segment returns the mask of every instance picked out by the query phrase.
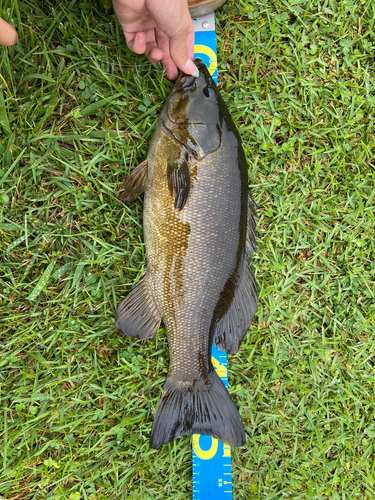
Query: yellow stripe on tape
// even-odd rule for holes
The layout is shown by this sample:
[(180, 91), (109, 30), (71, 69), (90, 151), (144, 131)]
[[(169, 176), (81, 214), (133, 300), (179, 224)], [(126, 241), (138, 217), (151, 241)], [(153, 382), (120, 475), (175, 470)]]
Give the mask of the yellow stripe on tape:
[(211, 75), (213, 74), (217, 67), (217, 57), (215, 52), (210, 47), (203, 45), (195, 45), (194, 47), (194, 51), (195, 55), (200, 54), (204, 54), (209, 57), (209, 64), (208, 69)]
[(209, 450), (203, 450), (200, 448), (199, 441), (200, 435), (198, 434), (194, 434), (193, 437), (193, 448), (195, 452), (198, 457), (204, 460), (209, 460), (214, 457), (217, 451), (218, 447), (218, 439), (211, 437), (212, 441), (212, 444)]

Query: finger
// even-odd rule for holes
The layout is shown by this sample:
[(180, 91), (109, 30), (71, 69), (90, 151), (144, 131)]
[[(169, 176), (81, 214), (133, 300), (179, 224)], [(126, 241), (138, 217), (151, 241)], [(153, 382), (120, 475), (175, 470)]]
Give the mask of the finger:
[(178, 69), (171, 59), (170, 60), (164, 63), (163, 66), (165, 69), (166, 70), (167, 78), (172, 81), (176, 80), (176, 79), (178, 76)]
[(194, 57), (194, 47), (195, 35), (194, 28), (193, 26), (193, 30), (188, 32), (187, 38), (186, 41), (188, 55), (190, 59), (193, 59)]
[[(156, 23), (169, 39), (169, 50), (170, 56), (175, 65), (182, 71), (190, 75), (198, 71), (192, 60), (194, 49), (194, 30), (193, 21), (190, 16), (187, 2), (177, 2), (170, 0), (169, 16), (163, 15), (161, 11), (157, 7), (159, 3), (154, 0), (149, 2), (148, 7)], [(189, 43), (189, 49), (186, 47)]]
[[(163, 9), (160, 8), (161, 0), (148, 0), (147, 5), (151, 15), (160, 29), (169, 37), (169, 50), (170, 56), (175, 65), (182, 71), (188, 74), (192, 74), (198, 71), (191, 59), (193, 56), (193, 46), (192, 37), (194, 33), (194, 29), (192, 19), (189, 13), (187, 1), (163, 0)], [(187, 41), (189, 44), (189, 53), (187, 47)]]
[(145, 53), (146, 49), (146, 35), (144, 32), (130, 33), (124, 31), (126, 42), (128, 46), (131, 51), (137, 54), (141, 54)]
[(167, 77), (168, 79), (173, 81), (174, 79), (175, 81), (178, 76), (178, 69), (174, 63), (171, 58), (167, 59), (162, 59), (162, 64), (166, 71)]
[(155, 27), (155, 33), (156, 41), (157, 45), (162, 52), (163, 56), (161, 62), (166, 71), (167, 78), (171, 80), (175, 80), (178, 75), (178, 69), (175, 63), (172, 61), (169, 50), (169, 39), (161, 29)]
[(145, 32), (130, 33), (125, 32), (125, 38), (128, 46), (130, 50), (137, 54), (145, 54), (148, 59), (151, 63), (156, 63), (161, 61), (163, 55), (162, 51), (158, 47), (155, 38), (155, 31), (156, 30), (152, 29)]
[[(189, 15), (189, 20), (188, 24), (180, 29), (174, 36), (170, 37), (170, 42), (169, 42), (171, 58), (179, 69), (188, 74), (192, 74), (198, 70), (192, 60), (194, 49), (194, 29), (191, 17)], [(188, 49), (187, 44), (189, 44), (189, 54)]]
[(163, 57), (163, 52), (157, 47), (155, 46), (146, 51), (146, 55), (148, 59), (151, 63), (157, 63), (161, 61)]
[(16, 30), (9, 24), (1, 18), (0, 19), (0, 45), (5, 46), (11, 46), (18, 42), (18, 35)]

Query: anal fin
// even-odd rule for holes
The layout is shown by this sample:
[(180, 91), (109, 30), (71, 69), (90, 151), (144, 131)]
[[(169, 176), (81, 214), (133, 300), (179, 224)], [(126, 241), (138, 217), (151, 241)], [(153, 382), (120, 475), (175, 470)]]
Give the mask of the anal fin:
[(157, 309), (153, 298), (151, 292), (146, 272), (139, 282), (135, 284), (131, 291), (118, 307), (116, 317), (116, 328), (122, 332), (124, 336), (135, 337), (142, 339), (150, 338), (154, 336), (160, 326), (161, 321), (161, 317)]
[(228, 308), (224, 314), (218, 321), (215, 327), (213, 342), (218, 349), (230, 353), (236, 353), (239, 349), (241, 343), (249, 327), (256, 312), (258, 303), (258, 294), (256, 281), (253, 271), (249, 265), (249, 258), (244, 251), (238, 271), (238, 275), (232, 300)]
[(135, 167), (131, 173), (127, 178), (124, 183), (124, 187), (125, 191), (120, 195), (120, 199), (125, 202), (130, 202), (135, 200), (140, 194), (144, 192), (147, 186), (148, 166), (147, 159)]

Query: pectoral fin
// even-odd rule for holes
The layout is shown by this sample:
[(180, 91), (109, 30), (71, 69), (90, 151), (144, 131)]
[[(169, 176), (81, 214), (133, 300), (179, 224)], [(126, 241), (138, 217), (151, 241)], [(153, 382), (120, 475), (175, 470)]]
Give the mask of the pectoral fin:
[(125, 336), (134, 337), (141, 339), (149, 338), (154, 336), (160, 326), (161, 318), (154, 301), (150, 288), (148, 279), (146, 274), (141, 279), (132, 289), (125, 299), (122, 301), (117, 310), (116, 321), (116, 328), (122, 332)]
[(178, 159), (172, 161), (168, 161), (167, 172), (169, 187), (172, 196), (174, 196), (174, 204), (176, 209), (181, 210), (184, 208), (189, 195), (191, 179), (187, 153), (183, 153)]
[(143, 192), (144, 192), (147, 186), (148, 164), (146, 159), (136, 167), (132, 171), (125, 181), (124, 186), (125, 191), (120, 195), (120, 199), (125, 202), (129, 202), (133, 201)]

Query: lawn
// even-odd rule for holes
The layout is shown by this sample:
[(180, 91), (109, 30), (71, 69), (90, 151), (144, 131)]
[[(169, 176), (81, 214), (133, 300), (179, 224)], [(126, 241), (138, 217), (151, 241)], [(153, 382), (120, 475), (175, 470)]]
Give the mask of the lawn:
[[(0, 48), (0, 443), (0, 498), (8, 500), (191, 499), (191, 438), (183, 438), (157, 451), (149, 448), (150, 431), (167, 370), (168, 350), (164, 328), (153, 340), (139, 341), (121, 337), (114, 328), (115, 308), (144, 271), (145, 257), (142, 228), (142, 197), (128, 206), (119, 200), (122, 182), (131, 169), (145, 158), (157, 117), (172, 86), (160, 68), (127, 50), (120, 27), (105, 2), (2, 1), (0, 15), (17, 27), (21, 41), (13, 48)], [(250, 188), (259, 207), (257, 250), (253, 263), (261, 295), (258, 312), (238, 354), (229, 356), (229, 389), (243, 417), (247, 434), (247, 447), (232, 451), (234, 499), (244, 499), (375, 499), (375, 242), (375, 1), (232, 0), (217, 13), (219, 86), (240, 131), (248, 161)]]

